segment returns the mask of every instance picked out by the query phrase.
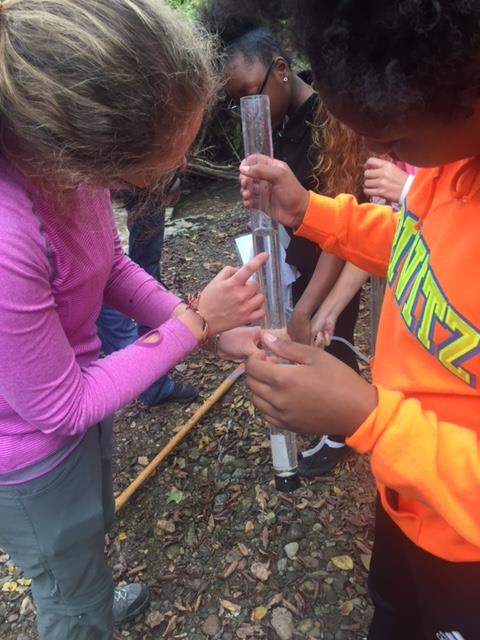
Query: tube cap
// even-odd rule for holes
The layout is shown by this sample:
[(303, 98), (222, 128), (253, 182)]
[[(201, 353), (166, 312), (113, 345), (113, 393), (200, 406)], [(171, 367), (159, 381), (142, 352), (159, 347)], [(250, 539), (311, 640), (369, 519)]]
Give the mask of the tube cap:
[(292, 492), (300, 488), (301, 484), (299, 476), (297, 473), (295, 473), (288, 476), (283, 476), (275, 475), (275, 486), (278, 491), (287, 493), (288, 492)]

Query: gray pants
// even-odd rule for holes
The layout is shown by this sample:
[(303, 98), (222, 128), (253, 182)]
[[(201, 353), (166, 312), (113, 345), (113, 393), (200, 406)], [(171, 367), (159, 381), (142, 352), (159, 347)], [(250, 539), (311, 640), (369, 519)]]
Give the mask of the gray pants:
[(112, 455), (112, 420), (107, 420), (90, 429), (78, 447), (54, 470), (34, 480), (12, 486), (0, 486), (0, 547), (10, 554), (12, 561), (24, 570), (25, 576), (32, 579), (32, 594), (37, 608), (39, 640), (110, 640), (112, 636), (113, 583), (111, 573), (104, 557), (104, 535), (112, 523), (114, 512), (111, 459)]

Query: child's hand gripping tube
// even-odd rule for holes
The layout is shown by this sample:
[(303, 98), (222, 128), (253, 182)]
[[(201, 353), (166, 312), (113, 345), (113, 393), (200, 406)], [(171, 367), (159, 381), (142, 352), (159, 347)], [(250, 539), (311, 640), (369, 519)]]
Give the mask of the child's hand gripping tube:
[[(263, 327), (273, 332), (286, 329), (286, 319), (284, 303), (280, 249), (278, 233), (278, 224), (266, 214), (269, 210), (270, 188), (267, 183), (256, 183), (253, 188), (255, 205), (250, 211), (254, 250), (255, 254), (266, 251), (270, 257), (258, 273), (260, 288), (266, 299)], [(241, 98), (241, 112), (244, 149), (246, 157), (258, 154), (273, 159), (273, 147), (269, 97), (264, 95), (254, 95)], [(281, 491), (293, 491), (300, 486), (297, 468), (296, 434), (271, 427), (270, 437), (276, 488)]]

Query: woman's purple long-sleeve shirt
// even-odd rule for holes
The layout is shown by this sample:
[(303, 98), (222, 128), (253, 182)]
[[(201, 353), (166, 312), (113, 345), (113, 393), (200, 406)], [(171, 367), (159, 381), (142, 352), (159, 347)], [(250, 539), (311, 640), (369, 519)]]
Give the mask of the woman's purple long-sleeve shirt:
[[(182, 322), (169, 316), (181, 300), (164, 289), (126, 256), (122, 250), (115, 228), (108, 191), (84, 186), (58, 196), (48, 195), (29, 184), (11, 169), (4, 159), (0, 159), (0, 474), (20, 469), (41, 460), (68, 443), (68, 439), (84, 432), (91, 426), (137, 397), (141, 392), (197, 346), (195, 338)], [(160, 327), (161, 341), (155, 344), (147, 344), (140, 340), (130, 346), (103, 359), (98, 359), (100, 345), (95, 324), (103, 301), (148, 326)]]

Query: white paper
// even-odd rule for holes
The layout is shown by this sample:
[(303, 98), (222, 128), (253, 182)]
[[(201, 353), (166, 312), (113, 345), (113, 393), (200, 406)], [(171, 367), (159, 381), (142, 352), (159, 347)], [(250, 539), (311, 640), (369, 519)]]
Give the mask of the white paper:
[[(284, 287), (284, 306), (288, 313), (291, 305), (290, 285), (298, 279), (300, 273), (293, 267), (286, 263), (286, 250), (284, 244), (289, 237), (285, 230), (280, 235), (280, 256), (282, 268), (282, 279)], [(236, 247), (243, 265), (251, 260), (254, 256), (253, 239), (252, 234), (246, 234), (235, 238)], [(251, 279), (256, 279), (253, 275)], [(280, 226), (280, 231), (283, 229)]]

